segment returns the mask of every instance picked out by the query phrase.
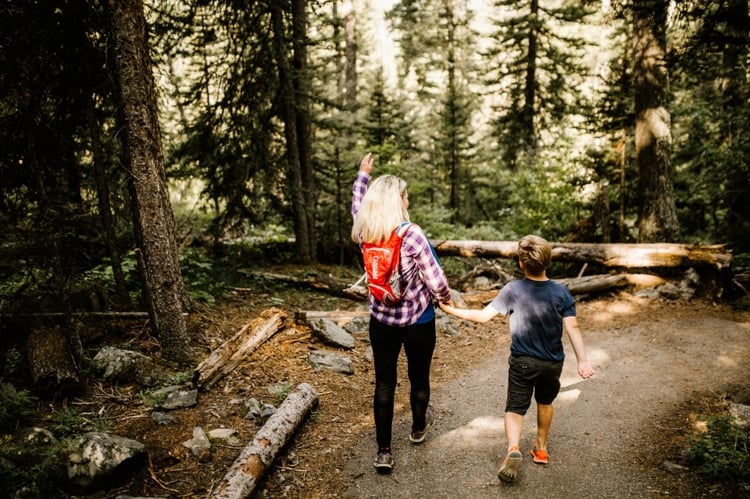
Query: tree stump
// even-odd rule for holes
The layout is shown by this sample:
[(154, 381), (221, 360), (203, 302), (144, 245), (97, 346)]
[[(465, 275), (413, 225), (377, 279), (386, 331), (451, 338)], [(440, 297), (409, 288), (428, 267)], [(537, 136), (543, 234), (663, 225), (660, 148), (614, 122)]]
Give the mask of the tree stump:
[(47, 394), (75, 394), (80, 392), (83, 388), (79, 371), (75, 362), (69, 342), (61, 328), (57, 326), (52, 328), (40, 328), (35, 330), (30, 334), (27, 344), (27, 355), (33, 384), (38, 391)]

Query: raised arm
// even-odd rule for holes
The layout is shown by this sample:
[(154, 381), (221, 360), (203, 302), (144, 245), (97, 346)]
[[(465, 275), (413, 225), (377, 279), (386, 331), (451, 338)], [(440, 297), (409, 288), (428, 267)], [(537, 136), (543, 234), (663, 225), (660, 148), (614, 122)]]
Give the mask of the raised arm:
[(359, 207), (367, 189), (367, 186), (370, 180), (374, 160), (370, 152), (368, 154), (364, 156), (360, 163), (358, 174), (352, 188), (352, 202), (351, 211), (352, 217), (355, 217), (359, 210)]

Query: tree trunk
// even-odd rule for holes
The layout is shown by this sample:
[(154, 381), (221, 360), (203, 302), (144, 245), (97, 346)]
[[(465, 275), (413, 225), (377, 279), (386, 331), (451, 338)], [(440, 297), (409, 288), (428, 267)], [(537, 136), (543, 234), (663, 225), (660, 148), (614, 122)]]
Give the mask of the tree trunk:
[(528, 49), (526, 65), (526, 73), (524, 95), (524, 103), (522, 115), (522, 126), (525, 149), (524, 153), (531, 156), (535, 155), (537, 143), (535, 124), (536, 104), (538, 83), (536, 79), (538, 51), (537, 46), (539, 33), (537, 24), (539, 17), (539, 4), (538, 0), (531, 0), (530, 5), (530, 18), (533, 24), (529, 27), (528, 38)]
[[(732, 254), (722, 245), (697, 245), (669, 243), (637, 244), (556, 243), (555, 243), (551, 243), (553, 261), (562, 261), (600, 264), (610, 267), (635, 268), (706, 266), (719, 270), (725, 270), (731, 266)], [(471, 257), (484, 257), (517, 258), (517, 241), (465, 241), (432, 241), (439, 255)]]
[(99, 213), (106, 245), (111, 262), (116, 291), (121, 305), (128, 308), (132, 305), (121, 264), (121, 257), (116, 238), (116, 232), (111, 207), (109, 185), (105, 169), (106, 157), (100, 139), (100, 128), (96, 116), (96, 110), (92, 95), (87, 102), (87, 111), (89, 128), (91, 136), (91, 146), (93, 158), (93, 170), (96, 187)]
[(249, 497), (274, 461), (279, 452), (288, 442), (309, 413), (317, 406), (319, 397), (317, 392), (310, 384), (302, 383), (289, 395), (277, 410), (256, 434), (251, 443), (244, 448), (216, 488), (211, 494), (210, 498), (234, 498), (238, 499)]
[(639, 175), (639, 187), (640, 201), (638, 221), (638, 242), (664, 242), (676, 240), (680, 234), (676, 211), (671, 156), (670, 151), (672, 145), (670, 115), (668, 108), (668, 75), (666, 65), (666, 27), (668, 0), (637, 0), (633, 2), (634, 24), (634, 82), (636, 122), (635, 127), (636, 157)]
[(175, 224), (170, 204), (162, 154), (162, 148), (151, 64), (146, 38), (146, 23), (141, 0), (110, 0), (111, 27), (114, 44), (114, 60), (119, 86), (122, 114), (124, 122), (124, 148), (131, 177), (131, 190), (136, 238), (139, 244), (139, 259), (153, 332), (160, 338), (165, 358), (176, 361), (189, 361), (189, 346), (185, 320), (182, 314), (182, 305), (187, 302), (178, 260), (178, 252), (175, 239)]
[(279, 93), (281, 116), (283, 122), (286, 142), (287, 180), (292, 207), (293, 220), (297, 251), (299, 259), (302, 263), (308, 263), (314, 260), (314, 254), (310, 251), (311, 235), (309, 231), (307, 208), (307, 203), (303, 181), (303, 160), (300, 156), (300, 133), (296, 110), (295, 91), (292, 70), (289, 63), (286, 39), (286, 32), (282, 7), (278, 2), (271, 2), (270, 7), (277, 67), (279, 79)]
[(299, 152), (301, 179), (301, 185), (304, 202), (304, 219), (306, 226), (307, 242), (307, 251), (310, 256), (310, 261), (317, 261), (316, 218), (317, 191), (312, 156), (312, 133), (309, 96), (314, 93), (310, 85), (311, 78), (308, 69), (307, 40), (307, 31), (306, 0), (292, 0), (292, 32), (293, 54), (292, 59), (293, 67), (292, 78), (297, 136), (297, 145)]

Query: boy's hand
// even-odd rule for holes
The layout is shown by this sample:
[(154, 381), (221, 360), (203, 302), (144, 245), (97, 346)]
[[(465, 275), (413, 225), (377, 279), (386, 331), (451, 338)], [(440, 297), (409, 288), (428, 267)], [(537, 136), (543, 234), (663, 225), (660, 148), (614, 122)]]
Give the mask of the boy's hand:
[(445, 312), (447, 313), (451, 313), (452, 308), (453, 310), (453, 306), (452, 299), (450, 302), (446, 303), (439, 303), (440, 308)]
[(579, 362), (578, 365), (578, 372), (580, 377), (584, 379), (589, 379), (595, 376), (595, 371), (588, 362)]

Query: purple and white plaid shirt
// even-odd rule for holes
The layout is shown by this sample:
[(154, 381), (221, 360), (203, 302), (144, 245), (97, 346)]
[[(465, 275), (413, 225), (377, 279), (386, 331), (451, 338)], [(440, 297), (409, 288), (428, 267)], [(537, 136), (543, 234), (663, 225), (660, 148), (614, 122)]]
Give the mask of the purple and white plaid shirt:
[[(449, 285), (442, 269), (434, 257), (427, 238), (419, 226), (412, 223), (405, 232), (401, 247), (400, 260), (401, 275), (405, 286), (404, 299), (397, 304), (389, 306), (375, 300), (371, 294), (369, 298), (369, 306), (371, 313), (379, 322), (394, 326), (405, 326), (414, 324), (428, 307), (433, 299), (446, 304), (451, 298)], [(352, 217), (356, 215), (370, 179), (370, 175), (359, 172), (352, 188)]]

